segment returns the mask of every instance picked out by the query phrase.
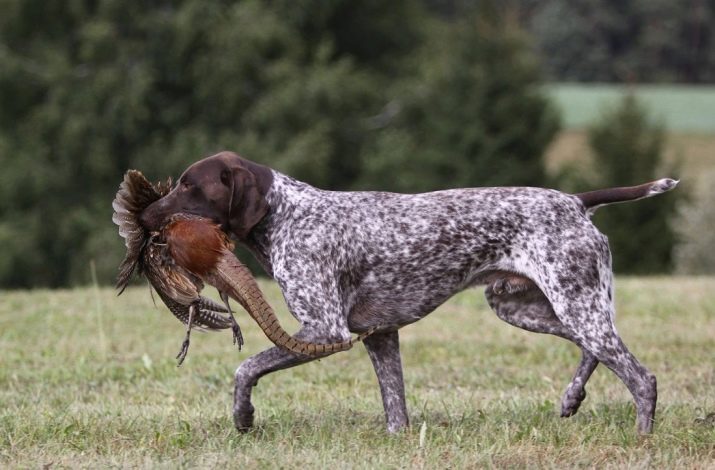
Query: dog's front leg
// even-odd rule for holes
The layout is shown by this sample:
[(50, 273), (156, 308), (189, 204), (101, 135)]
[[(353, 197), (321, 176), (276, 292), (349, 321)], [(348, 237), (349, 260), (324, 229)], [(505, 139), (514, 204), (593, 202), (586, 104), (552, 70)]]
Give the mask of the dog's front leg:
[(240, 365), (235, 374), (235, 382), (233, 416), (235, 427), (241, 431), (247, 431), (253, 426), (254, 408), (251, 402), (252, 387), (257, 386), (258, 379), (271, 372), (292, 367), (315, 359), (314, 357), (299, 355), (276, 346), (248, 358)]
[(398, 330), (384, 333), (377, 333), (365, 338), (364, 343), (376, 373), (380, 387), (386, 419), (388, 432), (394, 433), (408, 426), (409, 422), (406, 405), (404, 385), (399, 345), (399, 339)]
[[(280, 347), (276, 346), (268, 349), (246, 359), (237, 369), (235, 375), (234, 406), (233, 410), (234, 424), (238, 430), (245, 431), (251, 428), (253, 424), (254, 407), (251, 402), (251, 396), (252, 388), (257, 385), (259, 379), (269, 373), (303, 364), (325, 356), (326, 355), (311, 356), (294, 353)], [(293, 336), (301, 340), (319, 343), (332, 343), (343, 340), (342, 336), (337, 338), (323, 332), (317, 332), (313, 329), (305, 327)]]

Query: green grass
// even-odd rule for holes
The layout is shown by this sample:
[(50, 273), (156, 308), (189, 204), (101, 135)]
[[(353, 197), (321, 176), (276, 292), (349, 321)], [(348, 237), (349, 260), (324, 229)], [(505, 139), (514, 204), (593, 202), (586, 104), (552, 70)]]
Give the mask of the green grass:
[(665, 124), (668, 130), (675, 132), (694, 133), (715, 133), (715, 86), (649, 85), (630, 86), (598, 84), (576, 84), (560, 83), (546, 86), (547, 93), (556, 103), (562, 112), (564, 126), (569, 129), (582, 129), (596, 122), (605, 107), (614, 106), (625, 92), (633, 91), (644, 104), (655, 119)]
[[(265, 377), (254, 391), (257, 429), (245, 435), (234, 431), (230, 416), (233, 371), (242, 359), (268, 346), (267, 340), (243, 312), (239, 317), (247, 341), (243, 353), (232, 349), (230, 333), (194, 334), (186, 364), (176, 369), (174, 358), (182, 342), (183, 328), (163, 307), (153, 308), (147, 288), (135, 288), (118, 299), (111, 290), (0, 292), (0, 467), (176, 467), (291, 468), (295, 466), (379, 468), (412, 467), (608, 467), (715, 468), (715, 417), (715, 372), (715, 278), (620, 278), (617, 283), (618, 327), (630, 349), (658, 376), (660, 393), (655, 434), (639, 440), (634, 433), (634, 411), (629, 394), (611, 372), (600, 366), (589, 383), (589, 396), (577, 416), (562, 420), (557, 413), (558, 401), (578, 361), (578, 349), (563, 340), (521, 331), (495, 319), (477, 290), (460, 294), (429, 317), (401, 331), (406, 385), (412, 429), (397, 436), (385, 435), (378, 386), (363, 347)], [(290, 331), (296, 323), (287, 318), (275, 284), (262, 284)]]

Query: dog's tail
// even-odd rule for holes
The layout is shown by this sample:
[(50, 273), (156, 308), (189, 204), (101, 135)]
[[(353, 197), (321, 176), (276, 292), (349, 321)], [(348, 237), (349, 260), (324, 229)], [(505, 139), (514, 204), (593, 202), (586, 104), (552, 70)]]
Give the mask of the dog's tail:
[(582, 202), (588, 215), (592, 215), (599, 207), (610, 204), (624, 202), (646, 198), (666, 192), (675, 188), (680, 181), (669, 178), (664, 178), (658, 180), (646, 183), (636, 186), (611, 188), (598, 190), (575, 194)]

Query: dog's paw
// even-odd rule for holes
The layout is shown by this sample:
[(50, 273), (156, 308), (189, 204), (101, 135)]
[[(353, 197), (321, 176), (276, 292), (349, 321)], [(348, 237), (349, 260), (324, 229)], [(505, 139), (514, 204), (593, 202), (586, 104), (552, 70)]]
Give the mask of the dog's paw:
[(254, 417), (254, 410), (252, 406), (247, 409), (239, 409), (235, 410), (233, 415), (235, 428), (240, 432), (248, 432), (253, 427)]
[(570, 417), (574, 415), (578, 410), (581, 404), (586, 397), (586, 392), (584, 388), (582, 388), (578, 391), (574, 393), (571, 389), (567, 390), (562, 400), (561, 407), (561, 417)]

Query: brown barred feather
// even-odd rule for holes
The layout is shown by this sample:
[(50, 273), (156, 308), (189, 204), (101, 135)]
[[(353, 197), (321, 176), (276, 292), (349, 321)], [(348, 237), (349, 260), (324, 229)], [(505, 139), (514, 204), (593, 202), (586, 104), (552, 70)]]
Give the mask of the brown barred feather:
[(306, 342), (290, 336), (281, 326), (273, 310), (264, 297), (250, 270), (237, 259), (232, 252), (225, 250), (213, 271), (204, 276), (204, 280), (215, 287), (220, 291), (225, 292), (241, 304), (273, 343), (298, 354), (313, 356), (327, 354), (351, 349), (353, 345), (373, 333), (376, 327), (347, 341), (327, 344)]
[(168, 252), (177, 264), (199, 276), (206, 282), (240, 303), (272, 342), (278, 346), (300, 354), (314, 356), (328, 354), (349, 349), (358, 341), (373, 333), (375, 328), (352, 339), (338, 343), (325, 344), (308, 342), (292, 337), (281, 326), (276, 315), (266, 300), (250, 270), (238, 260), (232, 252), (233, 246), (230, 241), (216, 224), (207, 219), (187, 214), (176, 214), (170, 218), (162, 229), (161, 238), (166, 241)]
[(119, 234), (124, 238), (127, 251), (124, 259), (120, 264), (116, 287), (122, 294), (138, 265), (142, 251), (148, 239), (148, 234), (139, 221), (139, 215), (150, 204), (162, 197), (157, 188), (153, 185), (137, 170), (128, 170), (112, 204), (114, 211), (112, 219), (115, 224), (119, 226)]
[(139, 220), (139, 216), (146, 207), (168, 193), (171, 188), (171, 180), (153, 185), (138, 170), (128, 170), (112, 204), (114, 211), (112, 221), (119, 226), (119, 234), (124, 238), (127, 251), (125, 258), (120, 265), (116, 286), (120, 294), (124, 291), (134, 272), (138, 272), (146, 278), (175, 317), (185, 324), (188, 323), (190, 306), (195, 304), (198, 308), (192, 322), (199, 330), (215, 330), (231, 328), (232, 324), (229, 317), (221, 314), (229, 312), (225, 307), (199, 295), (204, 286), (199, 278), (175, 264), (166, 251), (166, 247), (156, 237), (145, 230)]

